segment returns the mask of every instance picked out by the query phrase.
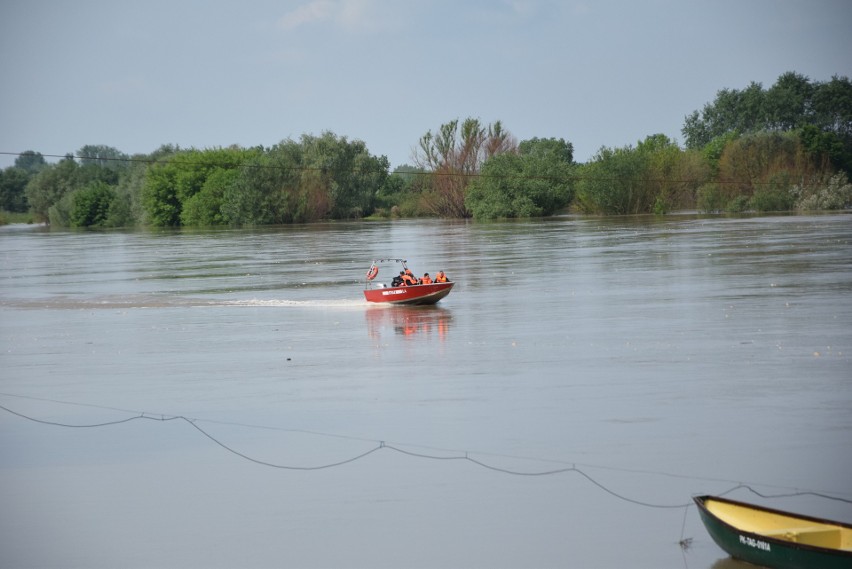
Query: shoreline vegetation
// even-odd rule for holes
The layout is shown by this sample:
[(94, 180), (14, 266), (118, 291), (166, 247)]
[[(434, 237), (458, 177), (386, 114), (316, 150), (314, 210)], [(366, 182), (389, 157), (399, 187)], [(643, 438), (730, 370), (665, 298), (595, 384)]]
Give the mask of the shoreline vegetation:
[(35, 150), (18, 154), (13, 166), (0, 171), (0, 223), (38, 223), (75, 228), (150, 227), (245, 227), (346, 219), (381, 219), (427, 217), (476, 220), (543, 217), (565, 212), (600, 215), (663, 214), (688, 210), (709, 213), (778, 212), (842, 210), (852, 208), (852, 84), (846, 76), (819, 83), (789, 71), (767, 89), (754, 82), (742, 90), (719, 90), (714, 101), (684, 118), (683, 146), (661, 134), (653, 134), (631, 146), (602, 148), (587, 163), (574, 162), (572, 143), (560, 138), (517, 140), (499, 120), (487, 125), (476, 118), (450, 121), (420, 137), (411, 163), (391, 169), (387, 157), (371, 155), (365, 143), (329, 132), (284, 140), (273, 147), (188, 149), (166, 144), (150, 154), (129, 156), (107, 145), (87, 145), (51, 164)]

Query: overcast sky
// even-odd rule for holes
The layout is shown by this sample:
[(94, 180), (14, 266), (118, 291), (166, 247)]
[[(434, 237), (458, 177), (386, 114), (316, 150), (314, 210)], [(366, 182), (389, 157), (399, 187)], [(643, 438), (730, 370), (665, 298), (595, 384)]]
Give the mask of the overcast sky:
[[(534, 137), (560, 137), (574, 144), (576, 161), (587, 161), (601, 148), (631, 145), (651, 134), (662, 133), (681, 142), (684, 116), (712, 101), (720, 88), (742, 89), (755, 80), (768, 89), (783, 72), (794, 71), (820, 82), (837, 75), (852, 77), (852, 1), (846, 0), (513, 0), (144, 0), (1, 0), (0, 5), (0, 152), (76, 153), (84, 144), (106, 144), (129, 154), (148, 153), (169, 142), (183, 147), (270, 146), (285, 139), (326, 132), (364, 141), (372, 154), (387, 156), (393, 167), (411, 162), (412, 151), (423, 134), (455, 118), (475, 117), (486, 123), (499, 120), (519, 141)], [(0, 156), (0, 168), (13, 164), (15, 156)]]

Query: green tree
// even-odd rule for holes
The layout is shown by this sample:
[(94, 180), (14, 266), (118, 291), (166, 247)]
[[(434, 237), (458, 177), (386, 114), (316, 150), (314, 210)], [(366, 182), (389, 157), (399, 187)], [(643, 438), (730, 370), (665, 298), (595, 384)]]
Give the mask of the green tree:
[(817, 84), (814, 90), (812, 104), (814, 120), (812, 124), (828, 135), (820, 142), (822, 147), (827, 144), (831, 144), (831, 149), (828, 153), (833, 165), (837, 168), (843, 169), (847, 174), (852, 175), (852, 83), (848, 78), (835, 76), (829, 82)]
[[(732, 134), (736, 136), (766, 131), (782, 132), (809, 129), (802, 137), (807, 149), (822, 153), (831, 145), (828, 154), (834, 167), (850, 172), (852, 167), (852, 84), (848, 78), (835, 76), (828, 82), (812, 82), (806, 77), (791, 71), (781, 75), (771, 88), (763, 90), (760, 84), (752, 83), (743, 91), (724, 89), (719, 91), (714, 101), (705, 105), (701, 112), (695, 111), (686, 117), (682, 131), (688, 149), (701, 149)], [(813, 129), (828, 136), (815, 136)], [(841, 145), (834, 146), (835, 141)]]
[(700, 149), (714, 139), (730, 132), (746, 133), (766, 128), (769, 122), (766, 101), (766, 94), (760, 83), (752, 82), (744, 91), (728, 89), (719, 90), (713, 103), (706, 104), (701, 112), (696, 111), (686, 117), (682, 131), (688, 148)]
[(797, 133), (762, 132), (741, 137), (729, 143), (720, 159), (718, 179), (723, 203), (728, 204), (725, 208), (735, 210), (747, 208), (763, 211), (792, 209), (795, 201), (794, 186), (818, 178), (822, 169), (821, 164), (805, 150)]
[[(204, 187), (209, 177), (217, 171), (239, 168), (247, 158), (246, 152), (238, 148), (181, 151), (164, 161), (155, 163), (149, 168), (143, 189), (143, 202), (149, 223), (156, 226), (180, 226), (183, 221), (183, 209)], [(221, 209), (221, 205), (210, 203), (210, 199), (218, 198), (217, 192), (210, 190), (204, 197), (198, 199), (187, 219), (193, 219), (195, 215), (200, 215), (201, 202), (208, 202), (202, 207), (209, 212), (214, 209)]]
[(30, 177), (24, 169), (17, 167), (10, 167), (0, 171), (0, 210), (4, 210), (9, 212), (22, 213), (27, 211), (28, 207), (25, 190)]
[(112, 204), (106, 225), (110, 227), (127, 227), (137, 225), (146, 225), (147, 221), (145, 209), (142, 200), (143, 190), (148, 168), (148, 156), (136, 156), (127, 169), (121, 173), (118, 183), (115, 187), (116, 197)]
[(518, 151), (521, 155), (550, 160), (563, 164), (573, 164), (573, 144), (562, 139), (551, 138), (545, 139), (534, 138), (522, 141), (518, 146)]
[[(701, 149), (715, 179), (704, 185), (698, 192), (699, 207), (709, 211), (754, 209), (762, 211), (793, 208), (807, 199), (808, 208), (820, 203), (837, 203), (843, 184), (825, 182), (838, 170), (852, 174), (852, 85), (848, 78), (835, 76), (829, 82), (812, 82), (806, 77), (792, 71), (781, 75), (772, 87), (764, 91), (754, 82), (744, 91), (720, 90), (713, 102), (687, 116), (682, 130), (688, 149)], [(818, 199), (809, 197), (825, 191), (831, 196)]]
[(49, 209), (59, 202), (65, 195), (70, 193), (78, 187), (77, 174), (79, 167), (73, 158), (67, 157), (54, 165), (48, 165), (38, 172), (28, 183), (26, 189), (27, 200), (36, 219), (40, 221), (49, 221)]
[(52, 224), (64, 226), (70, 224), (71, 196), (75, 191), (97, 182), (112, 186), (118, 183), (120, 173), (93, 163), (79, 165), (70, 154), (54, 165), (43, 166), (28, 182), (26, 190), (27, 200), (36, 219), (45, 220)]
[(42, 170), (47, 164), (42, 154), (32, 151), (25, 151), (18, 156), (15, 161), (14, 166), (23, 170), (29, 175), (35, 174)]
[(143, 202), (147, 220), (151, 225), (165, 227), (179, 227), (182, 205), (176, 193), (176, 168), (167, 162), (153, 164), (148, 170), (143, 188)]
[(735, 131), (731, 131), (722, 135), (716, 137), (709, 141), (700, 151), (710, 170), (710, 174), (714, 176), (718, 174), (718, 164), (724, 151), (728, 144), (739, 137), (739, 133)]
[(119, 171), (126, 169), (129, 165), (129, 156), (113, 147), (102, 145), (86, 145), (78, 150), (77, 155), (82, 166), (89, 165), (95, 165), (108, 170)]
[(181, 224), (185, 226), (213, 226), (226, 224), (225, 217), (222, 212), (224, 197), (229, 187), (234, 184), (240, 173), (238, 169), (217, 169), (207, 176), (200, 190), (184, 202), (181, 211)]
[(103, 181), (95, 181), (86, 187), (76, 191), (71, 195), (72, 203), (70, 214), (70, 226), (75, 227), (102, 227), (106, 225), (111, 206), (116, 197), (115, 190)]
[(457, 119), (444, 124), (433, 134), (431, 130), (421, 137), (415, 157), (416, 166), (433, 174), (429, 190), (421, 195), (421, 203), (432, 215), (461, 218), (470, 217), (471, 213), (465, 205), (465, 194), (468, 185), (479, 171), (486, 160), (500, 154), (517, 151), (517, 144), (514, 138), (503, 126), (500, 121), (485, 126), (478, 119), (468, 118), (460, 124)]
[(582, 212), (601, 214), (625, 214), (648, 213), (651, 209), (653, 203), (646, 189), (645, 179), (648, 165), (646, 157), (631, 146), (619, 148), (602, 148), (583, 169), (577, 190), (577, 204)]
[(305, 208), (310, 201), (322, 200), (323, 193), (328, 197), (324, 200), (329, 204), (329, 212), (314, 212), (312, 216), (318, 215), (322, 217), (329, 216), (335, 219), (358, 218), (372, 213), (376, 195), (388, 175), (389, 164), (385, 157), (373, 157), (368, 152), (365, 143), (359, 140), (348, 141), (346, 137), (339, 137), (330, 132), (325, 132), (319, 137), (303, 135), (301, 141), (303, 152), (302, 174), (299, 201), (304, 204), (301, 209)]
[[(291, 223), (295, 221), (303, 221), (295, 211), (301, 172), (302, 146), (291, 140), (285, 140), (265, 152), (253, 154), (247, 160), (238, 177), (225, 188), (221, 210), (224, 222), (230, 225), (248, 226)], [(327, 211), (326, 204), (317, 204), (317, 208)]]
[(672, 210), (695, 207), (699, 190), (710, 178), (710, 168), (706, 160), (700, 152), (682, 149), (665, 135), (657, 134), (647, 137), (635, 147), (603, 148), (580, 172), (576, 201), (578, 208), (586, 213), (611, 214), (666, 213)]
[(807, 77), (793, 72), (788, 72), (781, 75), (776, 82), (765, 94), (766, 127), (771, 130), (779, 130), (784, 131), (796, 129), (808, 123), (812, 118), (810, 109), (814, 91), (814, 87)]
[(852, 137), (852, 82), (846, 77), (834, 76), (829, 82), (819, 83), (815, 86), (811, 103), (813, 110), (813, 124), (822, 130), (834, 133), (848, 146)]
[(416, 217), (434, 215), (422, 202), (423, 195), (431, 192), (433, 175), (421, 168), (406, 164), (397, 167), (387, 178), (376, 194), (375, 203), (376, 210), (373, 214), (382, 217)]
[(646, 160), (642, 191), (648, 203), (653, 199), (652, 212), (662, 214), (674, 210), (694, 207), (697, 191), (709, 178), (709, 168), (701, 153), (694, 151), (684, 151), (672, 140), (662, 134), (650, 135), (637, 144), (636, 151)]
[(518, 153), (506, 152), (497, 154), (485, 161), (479, 177), (472, 181), (467, 191), (466, 206), (476, 219), (531, 217), (550, 215), (569, 204), (573, 196), (572, 182), (573, 146), (561, 139), (535, 139), (521, 142)]
[(839, 135), (829, 130), (822, 130), (813, 125), (805, 125), (799, 132), (799, 138), (804, 148), (818, 160), (822, 157), (826, 158), (835, 168), (848, 172), (852, 172), (852, 148), (847, 146)]

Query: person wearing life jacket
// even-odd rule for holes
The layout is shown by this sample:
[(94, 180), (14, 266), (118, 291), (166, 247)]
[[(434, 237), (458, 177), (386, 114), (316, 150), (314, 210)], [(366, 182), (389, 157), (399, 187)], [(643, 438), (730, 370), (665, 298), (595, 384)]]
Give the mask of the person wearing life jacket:
[(424, 275), (420, 280), (421, 285), (422, 284), (432, 284), (433, 282), (428, 272), (424, 274)]
[(415, 277), (410, 269), (406, 268), (403, 275), (404, 283), (407, 286), (415, 285), (419, 284), (417, 278)]
[(436, 275), (435, 282), (438, 283), (444, 283), (449, 282), (449, 280), (446, 276), (444, 272), (445, 271), (439, 271)]

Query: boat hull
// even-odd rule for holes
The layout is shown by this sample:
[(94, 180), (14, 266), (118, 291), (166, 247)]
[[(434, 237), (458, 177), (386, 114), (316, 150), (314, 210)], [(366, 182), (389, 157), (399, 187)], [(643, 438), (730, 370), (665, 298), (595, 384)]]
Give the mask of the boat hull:
[(725, 499), (708, 496), (694, 497), (702, 521), (714, 541), (732, 557), (755, 564), (776, 569), (808, 569), (812, 568), (837, 569), (852, 569), (852, 551), (848, 542), (852, 526), (838, 522), (803, 516)]
[(430, 305), (436, 303), (448, 295), (455, 282), (424, 284), (401, 287), (373, 288), (364, 290), (365, 297), (368, 302), (405, 305)]

